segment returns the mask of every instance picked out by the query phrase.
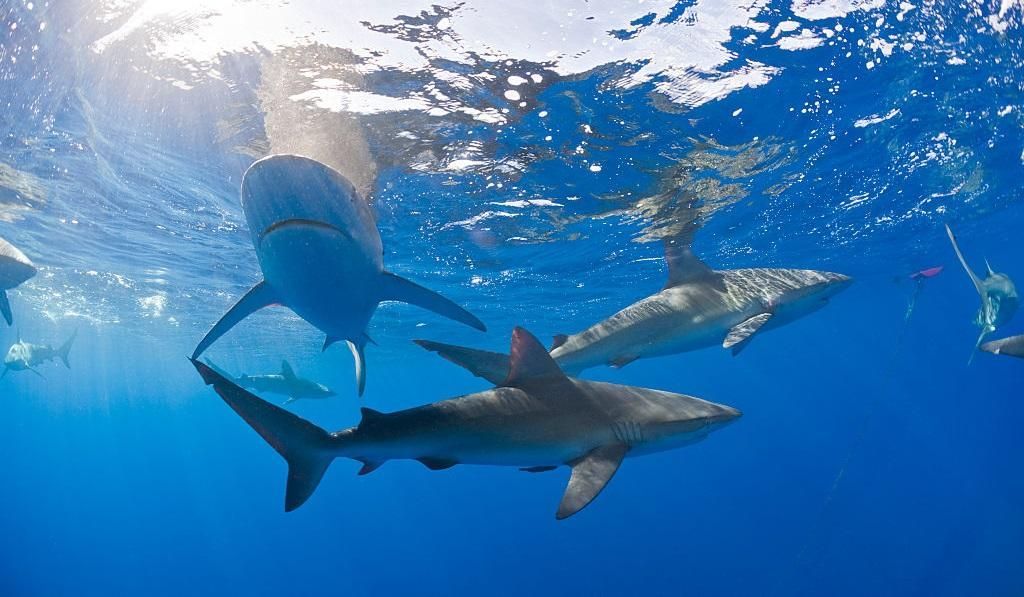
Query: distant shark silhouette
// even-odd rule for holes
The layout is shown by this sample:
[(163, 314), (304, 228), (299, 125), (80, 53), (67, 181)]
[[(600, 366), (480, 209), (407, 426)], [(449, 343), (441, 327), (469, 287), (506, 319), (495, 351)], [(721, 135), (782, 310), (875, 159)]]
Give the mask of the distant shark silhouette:
[(968, 265), (960, 249), (956, 238), (950, 227), (946, 224), (945, 228), (959, 261), (970, 278), (981, 298), (981, 305), (975, 319), (975, 323), (981, 330), (968, 364), (973, 360), (974, 354), (986, 335), (994, 331), (1000, 326), (1010, 321), (1018, 308), (1019, 300), (1015, 286), (1011, 278), (1006, 274), (994, 272), (986, 259), (987, 275), (985, 279), (979, 278)]
[(27, 256), (7, 241), (0, 237), (0, 312), (9, 326), (13, 323), (13, 317), (7, 291), (16, 287), (36, 275), (37, 269)]
[(69, 353), (77, 334), (77, 329), (59, 348), (55, 349), (48, 345), (38, 345), (25, 342), (19, 338), (15, 344), (10, 347), (4, 359), (4, 372), (0, 374), (0, 378), (5, 377), (8, 372), (29, 370), (41, 376), (36, 367), (41, 364), (59, 358), (70, 370)]
[(1007, 355), (1022, 358), (1024, 358), (1024, 335), (1018, 335), (985, 343), (980, 346), (981, 350), (999, 355)]
[(665, 241), (665, 255), (670, 277), (663, 290), (637, 302), (578, 334), (556, 336), (550, 355), (567, 373), (574, 374), (597, 365), (624, 366), (637, 359), (685, 352), (719, 344), (737, 354), (746, 347), (757, 332), (780, 326), (823, 307), (831, 297), (848, 286), (853, 279), (841, 274), (813, 270), (756, 268), (715, 271), (693, 254), (688, 244), (669, 239)]
[(313, 381), (298, 377), (286, 359), (281, 362), (281, 374), (232, 376), (214, 364), (210, 359), (206, 359), (206, 364), (217, 373), (243, 387), (260, 392), (266, 392), (286, 396), (285, 406), (300, 399), (321, 399), (336, 396), (334, 392), (322, 384)]
[(255, 162), (245, 173), (241, 187), (241, 201), (258, 259), (265, 279), (254, 287), (209, 331), (196, 348), (191, 358), (195, 359), (215, 341), (245, 317), (268, 305), (284, 305), (327, 334), (324, 349), (339, 340), (345, 340), (354, 356), (359, 394), (364, 392), (366, 373), (364, 347), (370, 341), (365, 328), (381, 301), (399, 301), (413, 304), (484, 331), (484, 324), (466, 310), (432, 291), (384, 270), (382, 242), (369, 206), (340, 173), (317, 161), (296, 155), (274, 155)]
[[(330, 463), (339, 456), (363, 462), (360, 474), (368, 474), (390, 459), (415, 459), (434, 471), (462, 464), (514, 466), (528, 472), (543, 472), (565, 465), (573, 470), (556, 516), (559, 520), (571, 516), (590, 503), (608, 483), (626, 456), (636, 456), (692, 444), (740, 416), (739, 410), (679, 394), (636, 387), (578, 380), (566, 376), (539, 342), (523, 328), (513, 330), (509, 370), (493, 389), (384, 415), (364, 407), (359, 426), (331, 433), (264, 401), (199, 362), (192, 360), (204, 380), (289, 463), (285, 510), (297, 509), (311, 496)], [(469, 369), (492, 353), (459, 348), (469, 358)]]

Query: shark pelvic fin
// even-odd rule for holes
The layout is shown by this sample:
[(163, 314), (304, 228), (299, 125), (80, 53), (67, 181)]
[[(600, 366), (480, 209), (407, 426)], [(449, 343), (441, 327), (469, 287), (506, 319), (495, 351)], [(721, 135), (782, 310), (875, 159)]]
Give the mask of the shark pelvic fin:
[(322, 348), (322, 352), (324, 352), (332, 345), (337, 342), (341, 340), (341, 338), (335, 337), (328, 335), (325, 339), (325, 341)]
[(747, 346), (755, 333), (768, 322), (772, 315), (771, 313), (761, 313), (750, 318), (731, 328), (723, 343), (723, 348), (731, 349), (734, 356), (738, 354)]
[(287, 360), (282, 360), (281, 367), (281, 376), (288, 380), (295, 380), (296, 376), (293, 369), (290, 365)]
[(414, 342), (425, 349), (436, 353), (448, 360), (466, 369), (475, 376), (480, 377), (497, 386), (505, 382), (509, 375), (510, 364), (508, 355), (425, 340), (414, 340)]
[(690, 282), (704, 282), (710, 284), (724, 293), (725, 289), (722, 276), (714, 271), (695, 255), (688, 244), (676, 239), (664, 239), (665, 257), (668, 268), (668, 279), (664, 289)]
[(354, 360), (356, 378), (358, 389), (358, 395), (362, 396), (365, 390), (366, 376), (366, 369), (364, 349), (365, 345), (362, 341), (356, 342), (347, 339), (347, 344)]
[(985, 294), (983, 283), (968, 265), (959, 247), (958, 242), (954, 234), (947, 223), (945, 227), (947, 234), (951, 242), (955, 252), (962, 266), (974, 284), (978, 293), (984, 298)]
[(435, 292), (394, 274), (384, 271), (381, 278), (380, 301), (399, 301), (415, 305), (462, 323), (481, 331), (486, 331), (486, 327), (479, 319), (463, 308), (455, 303)]
[(13, 323), (13, 318), (10, 303), (7, 294), (5, 290), (0, 290), (0, 311), (9, 327)]
[(507, 378), (502, 385), (507, 386), (516, 386), (529, 380), (543, 378), (554, 380), (567, 380), (565, 374), (538, 340), (529, 331), (521, 327), (517, 327), (513, 330), (511, 344), (509, 373)]
[(415, 459), (432, 471), (443, 470), (447, 469), (459, 464), (457, 461), (449, 459), (429, 457), (424, 457)]
[(207, 348), (243, 319), (258, 310), (271, 305), (278, 303), (279, 299), (273, 290), (265, 281), (261, 281), (251, 289), (222, 317), (206, 335), (197, 346), (192, 356), (193, 360), (198, 358)]
[(331, 437), (326, 431), (307, 421), (244, 390), (199, 361), (190, 359), (206, 384), (211, 385), (224, 401), (287, 461), (289, 468), (285, 504), (285, 510), (289, 512), (299, 507), (312, 495), (334, 457), (331, 452)]
[(560, 520), (571, 516), (591, 503), (604, 488), (611, 479), (619, 467), (628, 450), (626, 444), (612, 444), (596, 448), (583, 457), (571, 463), (572, 469), (571, 477), (556, 514), (556, 519)]

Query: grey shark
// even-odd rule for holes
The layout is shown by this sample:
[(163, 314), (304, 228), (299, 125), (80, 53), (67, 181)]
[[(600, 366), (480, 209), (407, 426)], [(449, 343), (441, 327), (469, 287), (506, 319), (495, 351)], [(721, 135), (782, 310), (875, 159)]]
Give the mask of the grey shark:
[(998, 355), (1007, 355), (1022, 358), (1024, 358), (1024, 335), (1018, 335), (985, 343), (980, 346), (981, 350)]
[(689, 246), (665, 240), (665, 252), (670, 278), (662, 290), (629, 306), (610, 317), (577, 334), (556, 336), (550, 355), (567, 373), (576, 374), (587, 368), (600, 365), (622, 367), (637, 359), (686, 352), (719, 344), (737, 354), (748, 345), (756, 333), (785, 324), (823, 307), (831, 297), (848, 286), (853, 279), (841, 274), (812, 270), (755, 268), (717, 271), (710, 268), (692, 253)]
[(994, 272), (987, 260), (985, 261), (987, 274), (984, 279), (978, 277), (967, 263), (960, 249), (956, 238), (950, 227), (946, 224), (945, 229), (959, 261), (974, 285), (981, 299), (981, 305), (975, 319), (975, 324), (981, 329), (975, 347), (971, 355), (971, 359), (985, 336), (994, 331), (1000, 326), (1011, 320), (1019, 305), (1019, 297), (1012, 279), (1007, 274)]
[(271, 304), (286, 306), (327, 335), (324, 350), (339, 339), (346, 341), (355, 361), (359, 394), (363, 394), (366, 373), (364, 347), (370, 341), (365, 328), (381, 301), (400, 301), (416, 305), (483, 331), (484, 324), (466, 310), (434, 292), (384, 270), (382, 242), (370, 207), (340, 173), (317, 161), (297, 155), (275, 155), (260, 160), (251, 165), (244, 175), (241, 187), (241, 202), (264, 279), (239, 300), (205, 336), (192, 354), (194, 360), (215, 341), (248, 315)]
[[(311, 496), (330, 463), (340, 456), (362, 462), (361, 474), (367, 474), (391, 459), (415, 459), (434, 471), (462, 464), (513, 466), (528, 472), (548, 471), (564, 465), (571, 468), (570, 479), (555, 516), (559, 519), (571, 516), (589, 504), (608, 483), (625, 457), (643, 455), (695, 443), (741, 415), (736, 409), (679, 394), (643, 388), (577, 380), (566, 376), (536, 339), (521, 327), (513, 332), (508, 372), (494, 389), (387, 414), (364, 408), (359, 426), (330, 433), (249, 393), (197, 361), (192, 361), (207, 384), (212, 386), (225, 402), (285, 458), (289, 466), (285, 510), (295, 510)], [(495, 354), (456, 346), (465, 360), (455, 360), (476, 374), (494, 375), (484, 364)]]
[(13, 323), (13, 317), (7, 291), (15, 288), (36, 275), (37, 269), (30, 259), (21, 251), (4, 239), (0, 238), (0, 311), (9, 326)]
[(287, 360), (282, 361), (280, 374), (250, 375), (243, 375), (234, 377), (218, 367), (210, 360), (206, 358), (206, 364), (217, 373), (238, 385), (262, 393), (271, 393), (286, 396), (285, 406), (300, 399), (322, 399), (335, 396), (334, 392), (322, 384), (306, 379), (297, 376)]
[(6, 376), (8, 372), (30, 370), (41, 376), (36, 368), (40, 365), (59, 358), (70, 370), (69, 353), (77, 335), (77, 329), (60, 347), (55, 349), (48, 345), (38, 345), (25, 342), (19, 338), (17, 342), (10, 347), (4, 359), (4, 371), (0, 378)]

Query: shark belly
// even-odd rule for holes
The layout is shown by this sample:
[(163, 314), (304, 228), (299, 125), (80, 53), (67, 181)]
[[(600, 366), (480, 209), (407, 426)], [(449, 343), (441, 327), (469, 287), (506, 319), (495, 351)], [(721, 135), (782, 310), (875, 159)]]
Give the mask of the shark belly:
[(273, 287), (283, 303), (308, 322), (331, 336), (342, 338), (358, 338), (363, 333), (379, 301), (376, 291), (382, 271), (380, 260), (374, 258), (369, 248), (355, 239), (332, 228), (300, 224), (280, 228), (263, 238), (259, 245), (258, 258), (267, 283)]

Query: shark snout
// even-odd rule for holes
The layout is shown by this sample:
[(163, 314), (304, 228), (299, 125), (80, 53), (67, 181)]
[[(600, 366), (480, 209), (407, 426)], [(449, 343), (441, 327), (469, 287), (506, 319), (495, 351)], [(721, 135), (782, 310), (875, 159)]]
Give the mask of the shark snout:
[(735, 408), (725, 405), (718, 405), (717, 411), (710, 416), (708, 418), (711, 423), (727, 423), (735, 420), (742, 416), (742, 412)]

